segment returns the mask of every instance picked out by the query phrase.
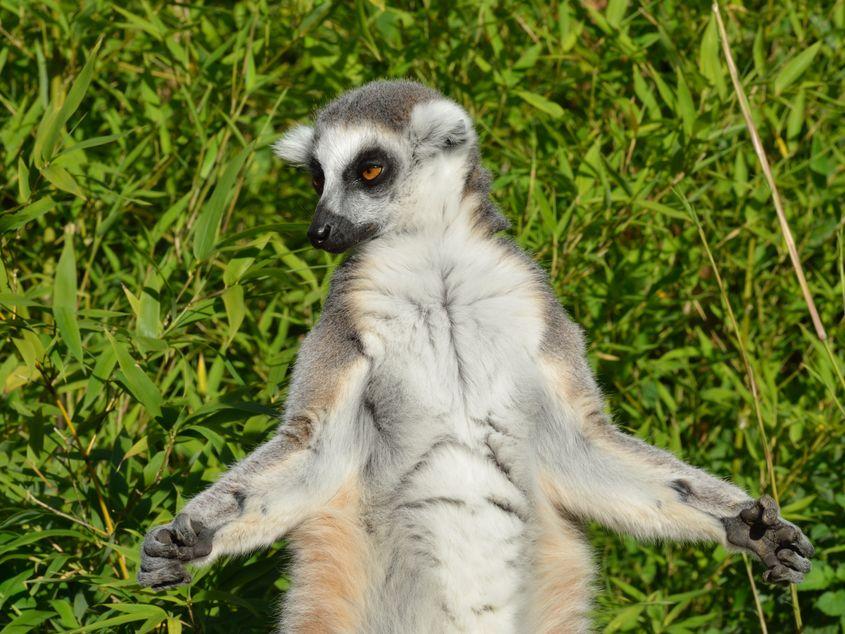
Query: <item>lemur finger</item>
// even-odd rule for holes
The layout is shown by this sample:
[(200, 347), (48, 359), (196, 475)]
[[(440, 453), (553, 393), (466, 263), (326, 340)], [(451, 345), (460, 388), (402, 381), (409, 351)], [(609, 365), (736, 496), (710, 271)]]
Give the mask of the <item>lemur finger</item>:
[(165, 526), (152, 529), (145, 536), (142, 548), (145, 554), (155, 557), (168, 557), (172, 558), (177, 556), (177, 546), (173, 542), (169, 527)]
[(770, 568), (780, 565), (780, 561), (777, 556), (776, 552), (771, 548), (762, 544), (761, 542), (752, 542), (751, 550), (765, 565)]
[(780, 546), (790, 548), (798, 552), (805, 557), (812, 557), (814, 553), (814, 548), (808, 539), (798, 527), (782, 519), (782, 525), (774, 532), (774, 537)]
[(210, 538), (205, 540), (201, 535), (193, 546), (179, 546), (176, 556), (180, 561), (187, 562), (204, 557), (210, 554), (212, 550), (212, 546)]
[(781, 522), (779, 507), (773, 498), (768, 495), (764, 495), (759, 499), (758, 504), (760, 505), (761, 509), (760, 521), (767, 526), (775, 526)]
[(774, 531), (773, 538), (778, 545), (782, 547), (786, 547), (795, 550), (805, 557), (812, 557), (814, 553), (814, 548), (808, 539), (798, 527), (788, 522), (782, 520), (782, 525)]
[(161, 557), (149, 555), (145, 552), (141, 552), (140, 565), (141, 570), (146, 571), (156, 570), (167, 567), (181, 565), (175, 557)]
[(777, 556), (783, 564), (792, 569), (801, 573), (807, 573), (811, 569), (811, 565), (810, 561), (789, 548), (783, 548), (778, 551)]
[(764, 572), (763, 579), (768, 582), (780, 584), (799, 583), (803, 580), (804, 576), (803, 574), (779, 564)]
[(156, 590), (160, 590), (188, 583), (191, 581), (191, 576), (179, 563), (175, 564), (171, 559), (170, 565), (159, 569), (146, 571), (144, 570), (139, 571), (137, 578), (139, 585), (146, 587), (150, 587)]
[(189, 516), (184, 513), (180, 513), (173, 522), (173, 530), (180, 546), (192, 546), (196, 543), (197, 537), (197, 533)]
[(198, 535), (198, 539), (197, 543), (193, 548), (193, 558), (195, 559), (207, 556), (212, 552), (212, 543), (213, 533), (203, 530)]
[(814, 556), (815, 550), (812, 544), (799, 528), (799, 536), (792, 546), (798, 552), (806, 558), (810, 558)]
[(795, 542), (798, 540), (800, 532), (794, 525), (783, 521), (780, 526), (770, 529), (769, 533), (767, 537), (776, 544), (780, 546), (786, 546)]
[(777, 503), (769, 495), (764, 495), (750, 506), (740, 512), (740, 516), (744, 522), (750, 525), (759, 524), (766, 526), (771, 526), (776, 525), (779, 519), (779, 509)]
[(750, 506), (740, 511), (740, 518), (747, 524), (751, 525), (759, 522), (762, 511), (759, 501), (757, 501)]

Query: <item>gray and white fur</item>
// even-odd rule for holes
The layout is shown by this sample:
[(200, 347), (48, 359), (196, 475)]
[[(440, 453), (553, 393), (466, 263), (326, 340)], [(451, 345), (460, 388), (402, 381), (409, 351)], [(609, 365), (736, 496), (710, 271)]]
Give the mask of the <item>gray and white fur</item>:
[(276, 435), (186, 505), (171, 524), (150, 530), (142, 547), (140, 584), (161, 589), (191, 581), (184, 564), (206, 565), (222, 555), (249, 552), (286, 537), (296, 553), (292, 587), (285, 596), (280, 632), (588, 632), (594, 564), (580, 525), (589, 520), (643, 539), (708, 540), (757, 555), (766, 565), (765, 580), (797, 583), (809, 569), (813, 548), (798, 528), (782, 519), (772, 498), (751, 499), (745, 492), (621, 431), (613, 424), (586, 358), (584, 336), (556, 301), (543, 272), (512, 242), (495, 234), (508, 225), (489, 199), (490, 177), (481, 165), (473, 123), (463, 108), (430, 88), (406, 81), (380, 81), (345, 94), (319, 111), (314, 124), (294, 127), (274, 147), (280, 158), (310, 168), (320, 198), (309, 235), (315, 246), (335, 252), (353, 250), (335, 273), (322, 317), (303, 342), (292, 378), (283, 421)]

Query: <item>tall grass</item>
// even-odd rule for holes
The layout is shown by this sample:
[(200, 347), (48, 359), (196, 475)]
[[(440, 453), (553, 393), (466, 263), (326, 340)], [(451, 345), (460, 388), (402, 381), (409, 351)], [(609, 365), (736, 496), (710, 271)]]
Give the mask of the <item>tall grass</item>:
[(431, 84), (466, 106), (477, 120), (486, 165), (496, 174), (494, 196), (513, 224), (512, 235), (544, 265), (563, 304), (590, 331), (590, 356), (621, 426), (757, 493), (778, 490), (785, 516), (804, 527), (817, 547), (816, 567), (796, 593), (750, 582), (743, 560), (709, 545), (641, 544), (591, 528), (600, 574), (596, 621), (604, 631), (704, 632), (793, 631), (800, 614), (806, 632), (838, 632), (845, 626), (845, 491), (842, 477), (845, 419), (841, 338), (845, 291), (842, 201), (845, 193), (845, 2), (762, 2), (721, 6), (751, 116), (772, 169), (828, 342), (816, 338), (721, 51), (717, 26), (707, 2), (410, 2), (392, 7), (378, 1), (213, 3), (1, 0), (0, 5), (0, 194), (0, 565), (0, 631), (267, 631), (286, 585), (284, 544), (270, 552), (224, 562), (197, 574), (191, 586), (157, 595), (133, 583), (144, 528), (169, 520), (184, 502), (272, 432), (299, 342), (318, 316), (337, 257), (309, 249), (303, 232), (314, 203), (306, 177), (274, 162), (267, 147), (280, 132), (344, 89), (381, 76), (408, 76)]

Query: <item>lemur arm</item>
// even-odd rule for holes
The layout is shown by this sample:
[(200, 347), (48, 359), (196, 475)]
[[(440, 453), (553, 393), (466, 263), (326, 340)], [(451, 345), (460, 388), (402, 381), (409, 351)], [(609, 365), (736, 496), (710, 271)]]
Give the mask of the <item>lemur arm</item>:
[(192, 499), (170, 524), (154, 528), (147, 533), (141, 551), (141, 567), (137, 578), (141, 585), (161, 589), (189, 582), (191, 578), (182, 564), (205, 565), (225, 554), (243, 553), (270, 545), (327, 504), (355, 471), (360, 453), (355, 423), (369, 366), (339, 301), (329, 298), (320, 322), (303, 341), (293, 373), (283, 421), (276, 435), (232, 468), (213, 485)]
[(586, 360), (583, 338), (579, 328), (557, 307), (558, 314), (552, 314), (539, 364), (545, 387), (547, 408), (538, 424), (536, 438), (543, 488), (553, 503), (565, 512), (644, 539), (664, 538), (695, 541), (708, 540), (753, 553), (768, 566), (764, 579), (775, 582), (798, 582), (809, 569), (813, 548), (798, 528), (782, 519), (774, 500), (766, 496), (757, 501), (735, 486), (687, 464), (668, 453), (620, 431), (605, 413), (605, 403)]

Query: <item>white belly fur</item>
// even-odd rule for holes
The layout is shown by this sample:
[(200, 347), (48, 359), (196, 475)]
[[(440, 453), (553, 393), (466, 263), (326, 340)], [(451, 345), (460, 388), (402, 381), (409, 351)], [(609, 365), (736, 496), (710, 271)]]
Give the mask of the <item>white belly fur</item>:
[(518, 631), (521, 590), (526, 581), (531, 535), (531, 474), (511, 467), (508, 457), (524, 451), (529, 422), (522, 404), (531, 391), (544, 321), (533, 272), (504, 247), (491, 248), (490, 240), (476, 244), (468, 235), (444, 235), (442, 240), (380, 241), (377, 252), (359, 262), (365, 272), (356, 282), (352, 297), (366, 354), (372, 359), (372, 407), (385, 438), (373, 460), (373, 472), (364, 484), (379, 510), (374, 515), (376, 550), (381, 554), (384, 582), (375, 586), (369, 631)]

